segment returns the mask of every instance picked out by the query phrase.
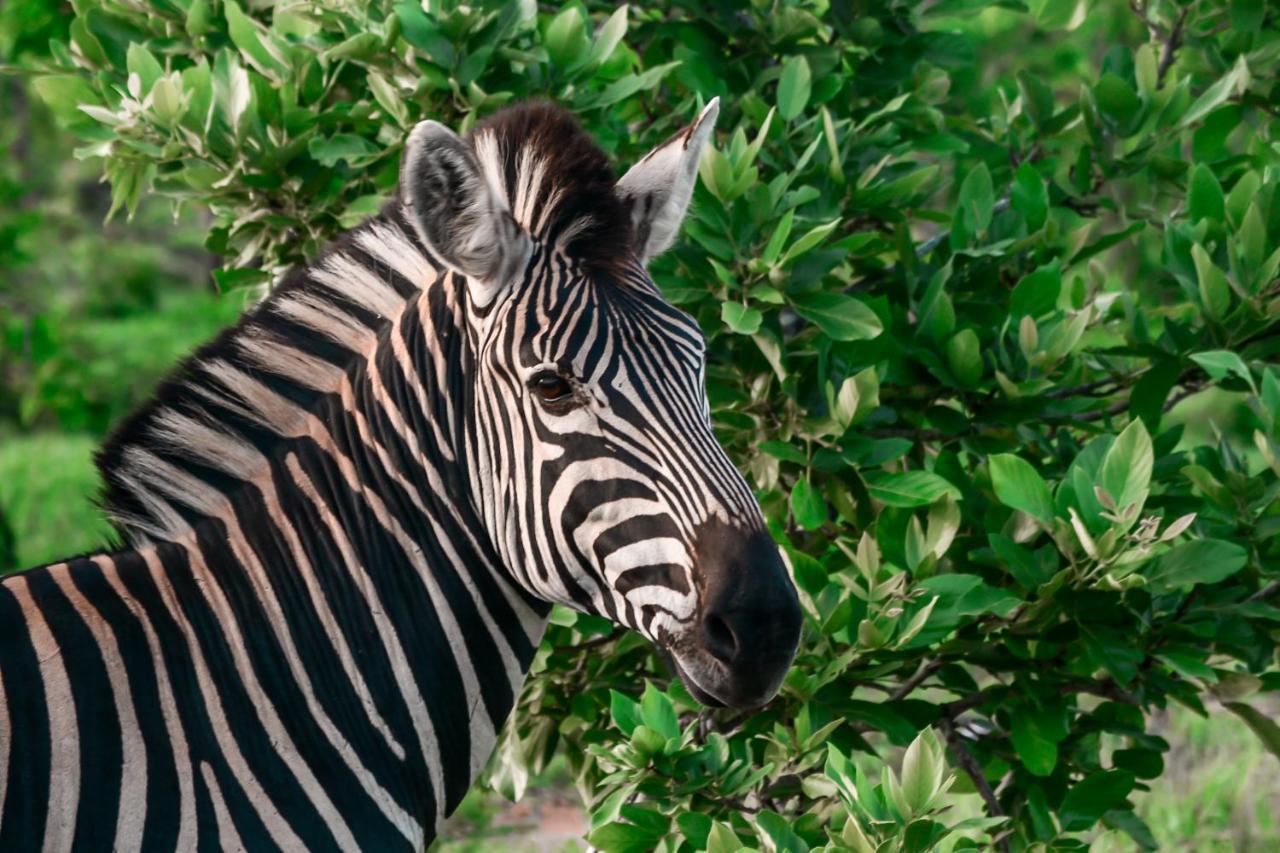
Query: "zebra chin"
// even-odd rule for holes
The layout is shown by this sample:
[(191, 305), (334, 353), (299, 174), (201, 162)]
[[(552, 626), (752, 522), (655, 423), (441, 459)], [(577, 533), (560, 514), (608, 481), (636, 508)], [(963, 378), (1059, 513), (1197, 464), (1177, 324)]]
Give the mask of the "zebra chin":
[(781, 665), (754, 667), (744, 672), (735, 672), (709, 656), (693, 655), (683, 656), (666, 648), (658, 647), (659, 654), (672, 672), (677, 675), (691, 696), (701, 704), (710, 708), (730, 708), (742, 710), (758, 709), (768, 703), (777, 693), (790, 667), (791, 656)]
[(758, 708), (776, 696), (793, 661), (800, 638), (802, 615), (795, 587), (775, 543), (764, 529), (745, 530), (715, 521), (699, 532), (696, 550), (701, 596), (698, 618), (682, 635), (659, 645), (660, 654), (696, 700), (709, 707)]

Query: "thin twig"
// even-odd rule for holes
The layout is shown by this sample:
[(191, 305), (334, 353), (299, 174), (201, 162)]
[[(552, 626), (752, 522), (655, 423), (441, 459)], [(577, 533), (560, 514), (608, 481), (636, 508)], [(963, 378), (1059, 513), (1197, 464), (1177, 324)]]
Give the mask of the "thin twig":
[(1135, 706), (1141, 707), (1142, 703), (1135, 695), (1125, 690), (1112, 680), (1107, 679), (1102, 681), (1068, 681), (1061, 685), (1063, 690), (1092, 695)]
[(936, 659), (921, 666), (917, 672), (905, 681), (889, 695), (888, 701), (897, 701), (906, 697), (944, 665), (944, 660)]
[(1249, 602), (1265, 601), (1280, 592), (1280, 581), (1274, 581), (1251, 596), (1246, 600)]
[[(934, 249), (950, 237), (951, 229), (946, 229), (936, 234), (922, 243), (916, 250), (917, 257), (923, 259)], [(1010, 197), (1006, 195), (994, 203), (992, 207), (992, 216), (1007, 210), (1010, 205)]]
[(1167, 73), (1176, 58), (1176, 52), (1181, 45), (1185, 24), (1190, 10), (1190, 6), (1184, 7), (1176, 22), (1166, 38), (1157, 70), (1157, 89), (1162, 87)]

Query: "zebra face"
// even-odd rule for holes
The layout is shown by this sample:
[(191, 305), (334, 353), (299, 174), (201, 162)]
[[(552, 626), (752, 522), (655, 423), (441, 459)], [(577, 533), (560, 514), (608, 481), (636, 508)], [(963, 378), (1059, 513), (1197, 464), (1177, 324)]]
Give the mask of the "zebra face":
[(540, 118), (563, 123), (542, 137), (525, 127), (481, 127), (465, 142), (437, 125), (413, 132), (402, 173), (406, 201), (415, 212), (428, 209), (426, 195), (453, 194), (459, 211), (416, 217), (423, 240), (466, 281), (467, 323), (475, 356), (467, 448), (477, 506), (501, 557), (520, 583), (539, 598), (610, 618), (651, 638), (696, 699), (708, 705), (756, 707), (774, 696), (795, 654), (801, 621), (796, 592), (749, 487), (713, 436), (705, 390), (705, 342), (695, 320), (666, 302), (643, 265), (672, 241), (692, 191), (697, 159), (715, 116), (714, 102), (692, 126), (657, 148), (616, 183), (599, 149), (560, 112)]

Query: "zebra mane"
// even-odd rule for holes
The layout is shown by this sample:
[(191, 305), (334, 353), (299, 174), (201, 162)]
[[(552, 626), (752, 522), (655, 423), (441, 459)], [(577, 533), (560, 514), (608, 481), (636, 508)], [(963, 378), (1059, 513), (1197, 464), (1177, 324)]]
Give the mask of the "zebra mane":
[[(398, 197), (377, 216), (339, 237), (309, 265), (294, 269), (268, 297), (184, 361), (160, 385), (151, 400), (116, 427), (94, 459), (106, 484), (99, 503), (130, 545), (175, 538), (202, 519), (228, 514), (232, 492), (240, 485), (269, 470), (269, 458), (281, 439), (308, 434), (318, 398), (350, 392), (349, 373), (371, 357), (380, 334), (398, 320), (408, 302), (443, 273), (443, 266), (423, 244)], [(468, 137), (489, 184), (505, 193), (513, 216), (537, 240), (554, 243), (588, 267), (610, 265), (627, 256), (632, 241), (628, 210), (614, 192), (615, 176), (605, 155), (565, 109), (543, 101), (508, 107), (479, 124)]]
[(341, 393), (352, 369), (368, 360), (382, 331), (397, 320), (412, 297), (436, 279), (440, 270), (404, 216), (402, 205), (394, 199), (377, 215), (333, 242), (309, 265), (292, 270), (272, 293), (181, 363), (158, 387), (151, 400), (115, 427), (94, 459), (106, 485), (98, 503), (131, 545), (173, 538), (201, 519), (229, 512), (231, 491), (265, 471), (272, 449), (284, 438), (307, 434), (306, 420), (319, 397)]
[(614, 268), (629, 255), (634, 243), (629, 209), (615, 191), (616, 175), (606, 155), (566, 109), (548, 101), (529, 101), (503, 109), (477, 125), (468, 137), (485, 178), (506, 200), (517, 223), (538, 242), (557, 245), (588, 268)]

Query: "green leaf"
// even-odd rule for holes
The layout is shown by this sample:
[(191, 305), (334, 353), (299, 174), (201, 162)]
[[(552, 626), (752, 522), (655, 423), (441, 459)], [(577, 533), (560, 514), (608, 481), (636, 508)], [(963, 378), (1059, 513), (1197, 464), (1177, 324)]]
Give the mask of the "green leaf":
[(211, 20), (211, 0), (194, 0), (187, 10), (184, 22), (184, 29), (189, 37), (195, 40), (209, 31)]
[(794, 217), (794, 209), (790, 209), (780, 219), (761, 255), (761, 259), (765, 265), (773, 265), (780, 255), (783, 246), (790, 233)]
[(785, 265), (798, 258), (820, 243), (839, 225), (841, 220), (837, 218), (814, 228), (799, 238), (786, 252), (782, 258), (781, 264)]
[(940, 747), (935, 752), (936, 742), (931, 729), (924, 729), (912, 742), (904, 755), (901, 772), (901, 798), (909, 815), (920, 815), (925, 811), (939, 790), (945, 770)]
[(795, 119), (803, 111), (809, 100), (811, 92), (811, 73), (807, 60), (802, 56), (792, 56), (784, 62), (777, 90), (777, 106), (779, 115), (785, 120)]
[(1130, 413), (1144, 422), (1150, 432), (1157, 432), (1162, 419), (1165, 402), (1170, 392), (1180, 379), (1183, 369), (1182, 363), (1174, 359), (1165, 359), (1157, 362), (1138, 379), (1130, 393), (1129, 404)]
[(135, 42), (130, 44), (127, 55), (127, 69), (130, 74), (138, 74), (141, 85), (141, 94), (144, 96), (151, 91), (155, 84), (164, 74), (164, 69), (147, 48), (141, 43)]
[(328, 138), (313, 137), (308, 146), (309, 153), (318, 162), (327, 167), (332, 167), (345, 160), (351, 166), (363, 165), (383, 153), (376, 145), (364, 137), (340, 133)]
[(419, 3), (406, 1), (395, 4), (394, 9), (401, 24), (405, 40), (436, 64), (445, 69), (451, 69), (457, 60), (452, 42), (441, 34), (435, 23), (427, 17)]
[(1249, 72), (1245, 57), (1242, 53), (1230, 72), (1205, 90), (1187, 110), (1184, 114), (1180, 124), (1185, 127), (1199, 121), (1227, 99), (1239, 87), (1247, 84)]
[(966, 328), (955, 334), (947, 343), (946, 352), (949, 367), (959, 383), (965, 387), (974, 387), (981, 381), (984, 369), (980, 340), (974, 330)]
[(1070, 832), (1082, 831), (1091, 827), (1108, 811), (1123, 806), (1135, 782), (1133, 774), (1118, 770), (1111, 770), (1091, 774), (1073, 786), (1063, 799), (1060, 812), (1063, 829)]
[(1105, 73), (1094, 88), (1093, 92), (1099, 108), (1103, 114), (1110, 118), (1123, 128), (1128, 127), (1135, 118), (1141, 106), (1141, 102), (1134, 90), (1123, 80), (1114, 74)]
[(101, 101), (90, 85), (81, 76), (67, 74), (36, 77), (33, 83), (36, 93), (63, 124), (85, 119), (79, 109), (81, 105), (100, 105)]
[(217, 269), (213, 273), (214, 280), (220, 293), (229, 293), (240, 288), (269, 283), (271, 277), (268, 273), (260, 269), (244, 268)]
[(966, 248), (974, 243), (975, 238), (987, 230), (992, 220), (995, 198), (990, 171), (984, 162), (980, 162), (967, 173), (960, 187), (953, 216), (950, 243), (954, 249)]
[(651, 682), (647, 682), (640, 702), (641, 719), (645, 725), (667, 739), (679, 737), (680, 733), (679, 723), (671, 699), (656, 688)]
[(642, 828), (630, 823), (614, 822), (595, 829), (588, 835), (587, 840), (594, 848), (606, 853), (648, 853), (662, 837), (663, 832), (655, 832), (648, 828)]
[(930, 505), (948, 494), (958, 501), (961, 497), (959, 490), (943, 477), (929, 471), (915, 470), (904, 472), (893, 472), (873, 471), (865, 472), (864, 477), (871, 497), (889, 506), (910, 508)]
[(1215, 223), (1223, 223), (1225, 219), (1225, 199), (1222, 188), (1212, 170), (1204, 164), (1199, 164), (1192, 171), (1188, 193), (1188, 210), (1193, 223), (1207, 218)]
[(1010, 316), (1015, 318), (1023, 316), (1038, 318), (1056, 309), (1061, 291), (1061, 260), (1056, 258), (1051, 262), (1023, 277), (1013, 289), (1010, 299)]
[(1131, 422), (1112, 445), (1103, 459), (1098, 485), (1110, 495), (1118, 509), (1122, 510), (1131, 504), (1143, 505), (1147, 498), (1154, 461), (1153, 449), (1150, 437), (1141, 419)]
[(231, 40), (250, 63), (259, 71), (274, 78), (278, 78), (288, 70), (281, 57), (276, 53), (255, 21), (243, 12), (239, 4), (232, 0), (228, 0), (223, 6)]
[(1248, 553), (1245, 548), (1233, 542), (1217, 539), (1198, 539), (1178, 545), (1156, 559), (1146, 571), (1147, 579), (1147, 588), (1156, 593), (1164, 593), (1201, 583), (1216, 583), (1233, 575), (1244, 567), (1248, 560)]
[(1042, 734), (1032, 714), (1023, 710), (1012, 715), (1013, 722), (1010, 732), (1010, 739), (1019, 758), (1030, 773), (1036, 776), (1044, 777), (1051, 776), (1058, 763), (1058, 751), (1056, 742)]
[(990, 457), (990, 467), (993, 487), (999, 500), (1006, 505), (1027, 513), (1046, 525), (1050, 525), (1055, 515), (1053, 501), (1048, 485), (1029, 462), (1013, 454), (998, 454)]
[(759, 310), (734, 302), (726, 302), (721, 304), (721, 319), (730, 329), (739, 334), (751, 335), (759, 330), (764, 316)]
[(1220, 381), (1229, 375), (1233, 375), (1243, 380), (1256, 395), (1257, 391), (1251, 372), (1241, 357), (1234, 352), (1226, 350), (1217, 350), (1192, 354), (1190, 358), (1203, 368), (1213, 380)]
[(405, 102), (392, 84), (384, 77), (376, 71), (370, 71), (366, 78), (371, 92), (378, 103), (397, 124), (402, 127), (407, 126), (408, 112)]
[(1265, 18), (1267, 0), (1234, 0), (1230, 5), (1231, 23), (1235, 31), (1243, 33), (1252, 33), (1259, 30)]
[(592, 65), (599, 65), (605, 62), (613, 53), (619, 43), (626, 34), (628, 23), (627, 18), (629, 9), (626, 3), (615, 10), (601, 27), (591, 48), (588, 61)]
[(763, 835), (762, 840), (767, 840), (773, 850), (779, 853), (808, 853), (810, 847), (792, 828), (787, 819), (782, 816), (770, 811), (762, 811), (756, 814), (755, 820)]
[(1017, 72), (1016, 78), (1025, 110), (1036, 125), (1041, 128), (1052, 118), (1055, 110), (1053, 91), (1040, 77), (1025, 70)]
[(636, 701), (625, 695), (610, 689), (610, 710), (612, 719), (622, 732), (629, 738), (643, 721), (639, 705)]
[(1047, 219), (1049, 200), (1046, 183), (1034, 166), (1029, 162), (1023, 162), (1014, 175), (1014, 182), (1010, 189), (1010, 200), (1012, 208), (1022, 216), (1029, 232), (1035, 232), (1044, 226)]
[(744, 848), (741, 841), (729, 824), (717, 820), (708, 834), (705, 853), (740, 853)]
[(790, 505), (792, 513), (798, 525), (807, 530), (818, 530), (826, 520), (828, 515), (826, 503), (819, 492), (812, 486), (807, 477), (801, 477), (797, 481), (790, 494)]
[(813, 323), (834, 340), (847, 341), (873, 339), (882, 333), (883, 327), (878, 316), (861, 301), (841, 293), (818, 292), (793, 297), (792, 302), (797, 314)]
[(1149, 99), (1156, 91), (1158, 87), (1158, 67), (1155, 49), (1151, 43), (1142, 44), (1135, 52), (1134, 59), (1135, 78), (1140, 95)]
[(546, 49), (553, 63), (558, 66), (570, 67), (586, 54), (589, 45), (585, 30), (585, 22), (581, 9), (575, 5), (568, 5), (548, 23), (544, 39)]

